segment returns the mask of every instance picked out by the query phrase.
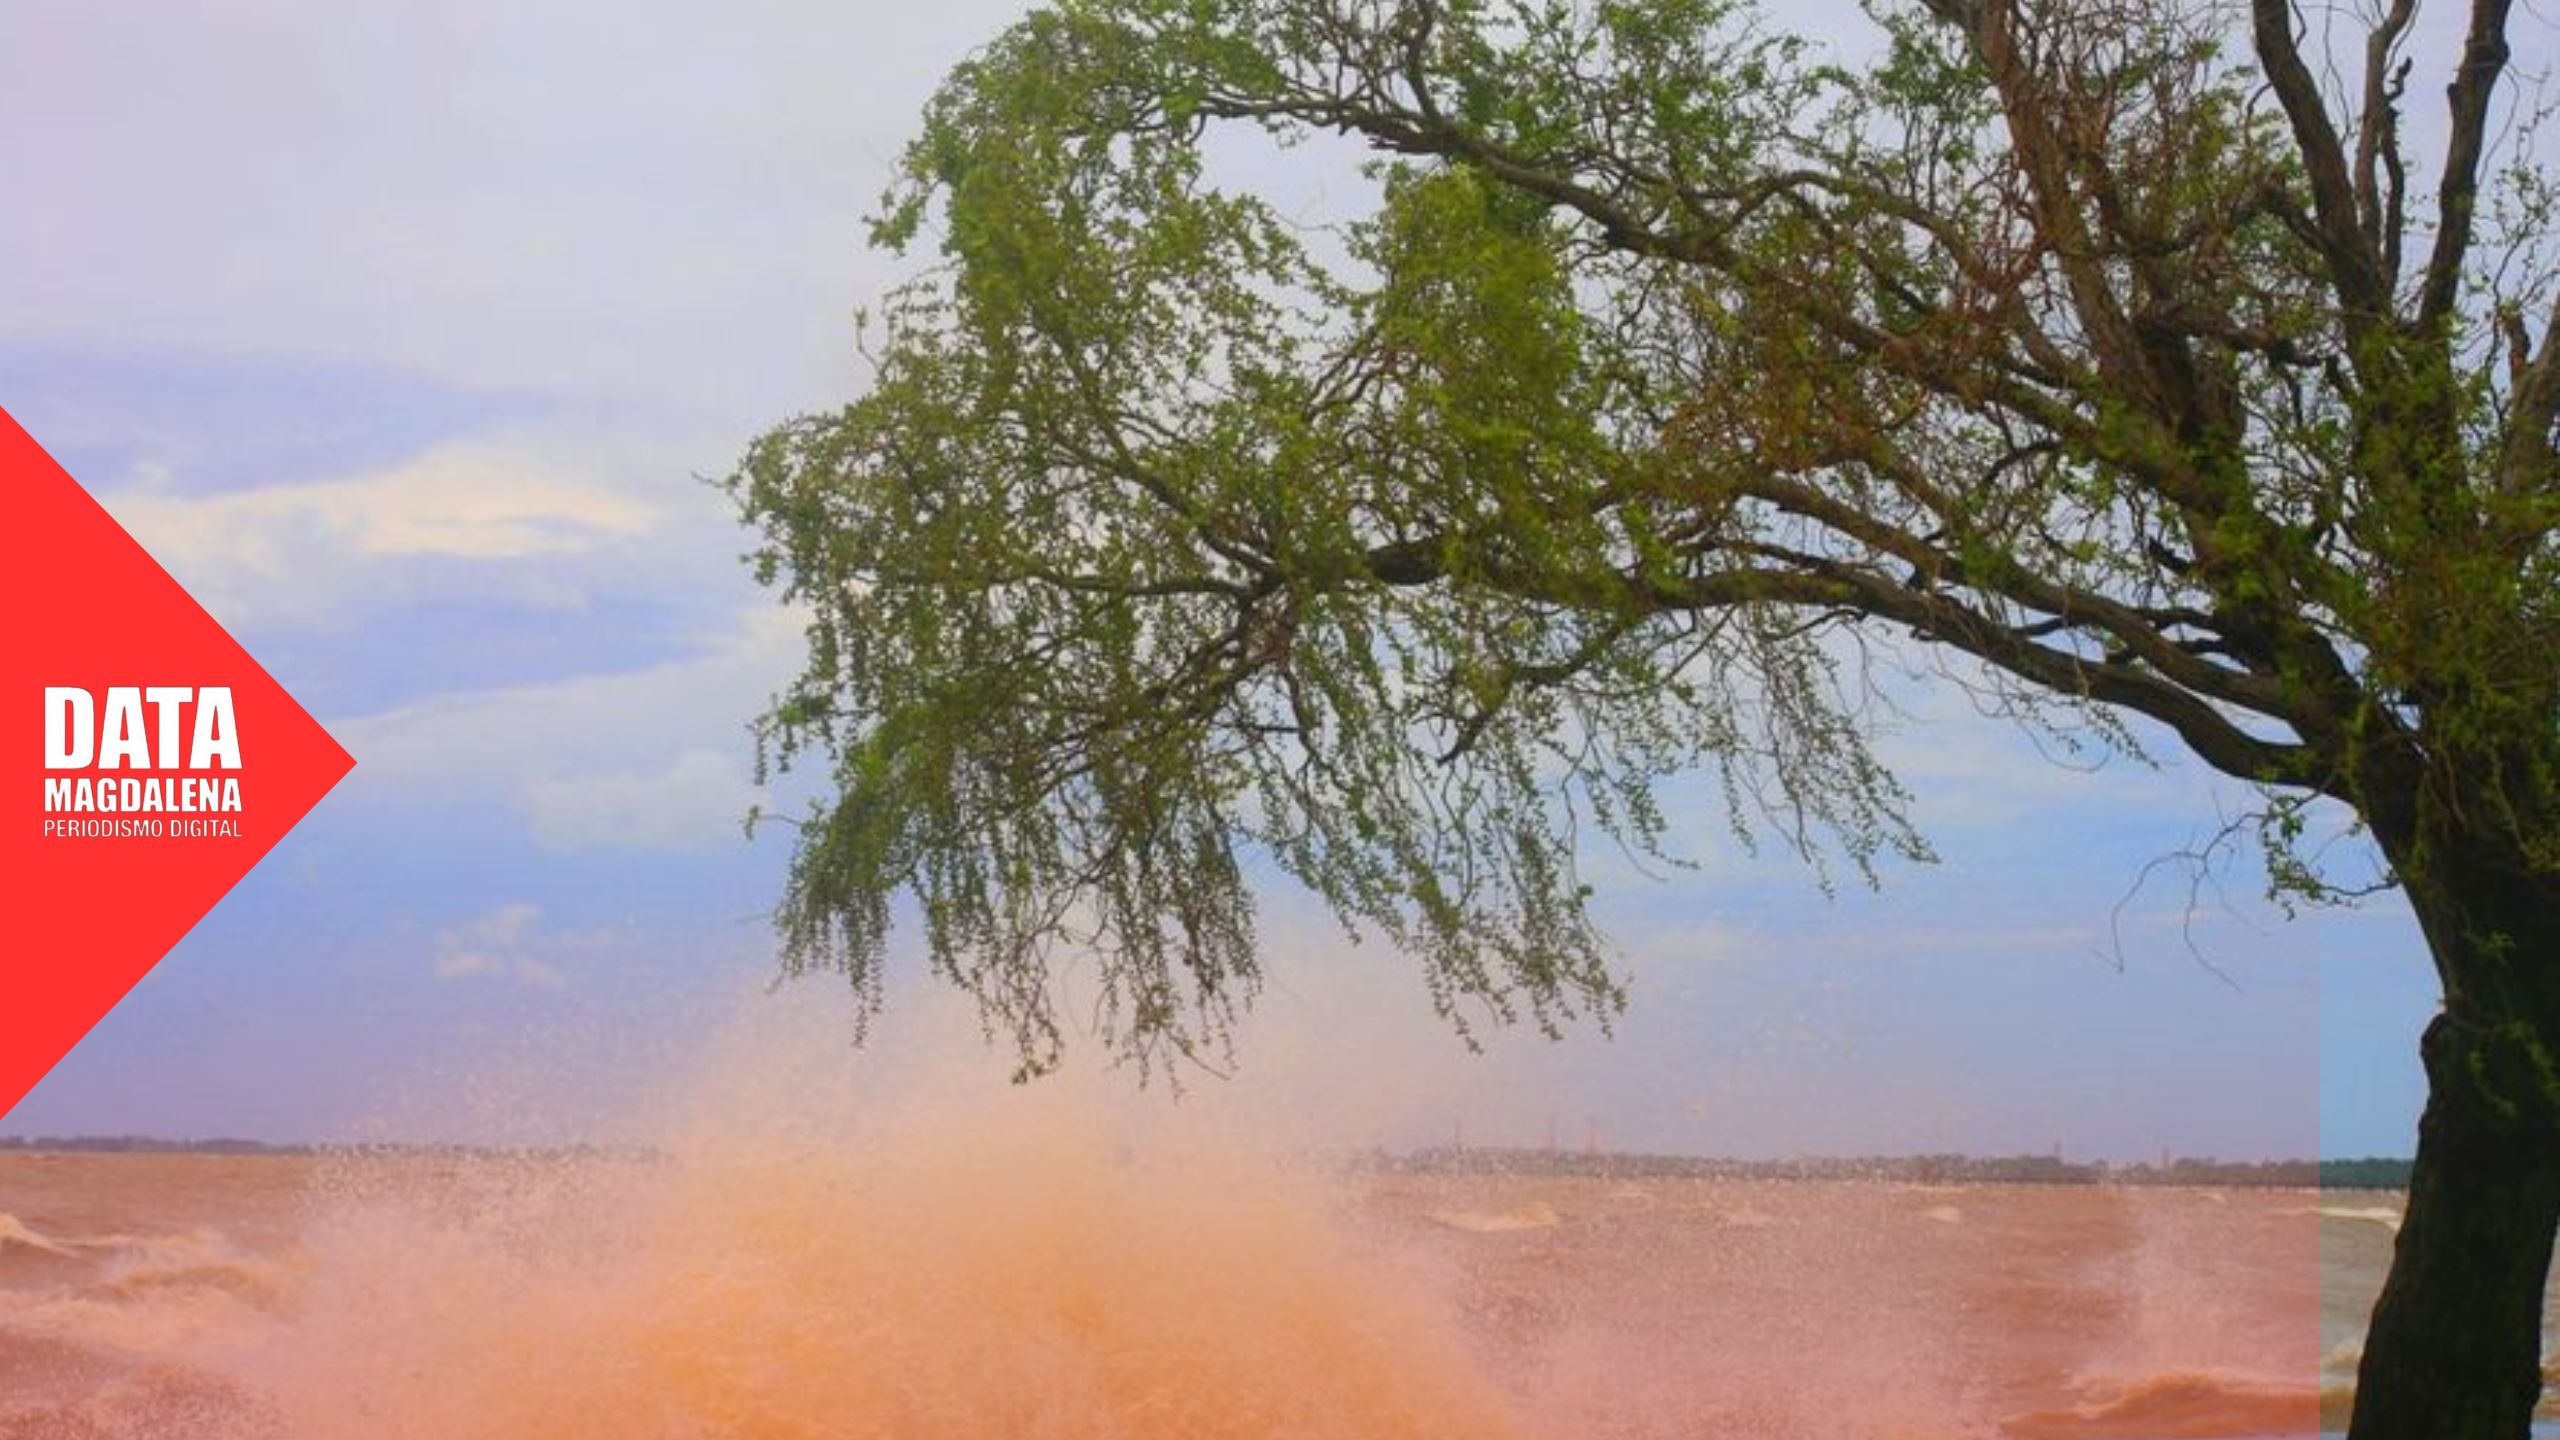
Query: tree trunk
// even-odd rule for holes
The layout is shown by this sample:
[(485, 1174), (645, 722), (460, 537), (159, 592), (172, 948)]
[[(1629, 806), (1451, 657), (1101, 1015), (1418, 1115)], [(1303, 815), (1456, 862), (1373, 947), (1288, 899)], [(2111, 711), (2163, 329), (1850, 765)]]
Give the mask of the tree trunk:
[(2350, 1440), (2524, 1440), (2543, 1389), (2541, 1340), (2544, 1294), (2560, 1213), (2560, 998), (2560, 896), (2520, 871), (2494, 863), (2471, 868), (2439, 849), (2434, 863), (2407, 887), (2445, 982), (2446, 1010), (2428, 1026), (2422, 1045), (2429, 1085), (2406, 1212), (2388, 1279), (2372, 1318), (2359, 1373)]

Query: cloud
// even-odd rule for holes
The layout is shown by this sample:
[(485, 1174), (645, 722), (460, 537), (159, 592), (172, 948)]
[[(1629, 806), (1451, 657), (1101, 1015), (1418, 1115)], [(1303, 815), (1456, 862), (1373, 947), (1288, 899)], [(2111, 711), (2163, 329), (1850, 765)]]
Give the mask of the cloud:
[(0, 292), (0, 333), (157, 350), (237, 349), (361, 359), (480, 384), (653, 395), (680, 405), (789, 405), (818, 399), (811, 372), (853, 360), (844, 314), (887, 273), (855, 244), (855, 221), (874, 200), (933, 83), (1023, 7), (1011, 0), (916, 6), (643, 0), (611, 9), (465, 0), (364, 5), (362, 25), (315, 10), (178, 0), (151, 13), (44, 2), (0, 8), (0, 162), (30, 206), (31, 223), (0, 228), (0, 272), (36, 279)]
[(646, 538), (661, 525), (663, 509), (618, 479), (632, 469), (685, 471), (670, 463), (631, 465), (627, 457), (583, 449), (566, 438), (518, 432), (448, 441), (390, 468), (349, 478), (203, 494), (174, 494), (164, 477), (106, 491), (101, 501), (127, 530), (206, 605), (229, 620), (330, 622), (370, 600), (414, 600), (420, 588), (414, 567), (423, 562), (461, 563), (482, 588), (494, 581), (528, 603), (563, 603), (562, 576), (534, 562), (579, 556)]
[(522, 797), (536, 838), (547, 849), (565, 851), (615, 847), (665, 851), (695, 850), (739, 835), (740, 819), (759, 797), (737, 756), (708, 748), (681, 750), (662, 768), (588, 771), (535, 778), (526, 783)]
[(746, 771), (750, 724), (801, 657), (803, 617), (760, 600), (745, 607), (707, 645), (657, 665), (442, 696), (365, 717), (330, 722), (332, 731), (360, 761), (355, 798), (410, 805), (496, 798), (523, 815), (538, 842), (555, 851), (615, 847), (681, 851), (735, 839), (740, 820), (756, 796)]
[(438, 980), (451, 982), (500, 977), (531, 988), (554, 990), (565, 988), (566, 978), (561, 971), (533, 953), (528, 940), (542, 913), (539, 905), (518, 900), (445, 928), (436, 938), (432, 972)]

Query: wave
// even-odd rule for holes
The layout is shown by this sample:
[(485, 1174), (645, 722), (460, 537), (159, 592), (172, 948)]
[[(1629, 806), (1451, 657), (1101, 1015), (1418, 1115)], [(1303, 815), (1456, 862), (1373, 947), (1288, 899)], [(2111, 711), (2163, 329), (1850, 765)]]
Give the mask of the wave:
[(2289, 1215), (2312, 1215), (2327, 1219), (2375, 1223), (2383, 1226), (2396, 1234), (2402, 1225), (2402, 1212), (2396, 1208), (2381, 1206), (2343, 1206), (2321, 1205), (2304, 1207), (2280, 1212)]
[[(1337, 1231), (1323, 1182), (1250, 1161), (1128, 1166), (1071, 1106), (1032, 1095), (1003, 1120), (935, 1114), (930, 1125), (885, 1115), (877, 1133), (685, 1136), (661, 1164), (595, 1160), (470, 1172), (431, 1188), (384, 1168), (313, 1211), (287, 1266), (291, 1301), (273, 1312), (233, 1302), (236, 1328), (188, 1357), (258, 1400), (262, 1433), (288, 1440), (529, 1440), (575, 1432), (639, 1440), (877, 1434), (912, 1440), (1281, 1440), (1409, 1440), (1454, 1435), (1513, 1440), (1527, 1432), (1466, 1350), (1454, 1316)], [(212, 1307), (222, 1291), (191, 1284), (191, 1303)], [(172, 1296), (152, 1292), (134, 1308), (160, 1311)]]
[[(1531, 1177), (1336, 1183), (1268, 1159), (1266, 1138), (1164, 1128), (1135, 1150), (1128, 1117), (1060, 1089), (979, 1091), (925, 1075), (913, 1097), (843, 1094), (839, 1035), (755, 1045), (633, 1155), (345, 1156), (299, 1172), (299, 1193), (246, 1184), (210, 1230), (134, 1237), (126, 1188), (86, 1226), (48, 1206), (43, 1229), (9, 1221), (8, 1268), (38, 1284), (0, 1284), (0, 1440), (548, 1440), (571, 1433), (641, 1440), (897, 1435), (902, 1440), (1500, 1440), (1603, 1434), (1618, 1440), (1796, 1440), (1819, 1435), (2026, 1440), (2189, 1440), (2316, 1429), (2323, 1395), (2258, 1379), (2298, 1352), (2249, 1328), (2204, 1334), (2255, 1292), (2186, 1259), (2259, 1243), (2255, 1217), (2305, 1200), (2247, 1198), (2249, 1226), (2148, 1230), (2151, 1203), (2102, 1192), (1579, 1183)], [(2056, 1389), (2082, 1368), (2136, 1378)]]
[(2015, 1416), (2001, 1423), (2000, 1434), (2008, 1440), (2204, 1440), (2208, 1437), (2236, 1437), (2309, 1433), (2319, 1428), (2324, 1396), (2320, 1388), (2221, 1371), (2177, 1371), (2085, 1386), (2089, 1398), (2078, 1407)]
[(217, 1232), (203, 1229), (148, 1236), (119, 1232), (96, 1235), (60, 1235), (46, 1232), (8, 1212), (0, 1211), (0, 1253), (14, 1248), (65, 1257), (102, 1254), (119, 1251), (199, 1251), (225, 1248), (228, 1244)]
[(140, 1263), (116, 1269), (105, 1280), (105, 1288), (122, 1298), (139, 1299), (176, 1292), (209, 1291), (222, 1293), (262, 1308), (276, 1308), (288, 1297), (288, 1276), (283, 1266), (242, 1257), (158, 1263)]
[(5, 1212), (0, 1212), (0, 1254), (13, 1247), (64, 1256), (74, 1254), (73, 1247), (50, 1237), (15, 1216)]

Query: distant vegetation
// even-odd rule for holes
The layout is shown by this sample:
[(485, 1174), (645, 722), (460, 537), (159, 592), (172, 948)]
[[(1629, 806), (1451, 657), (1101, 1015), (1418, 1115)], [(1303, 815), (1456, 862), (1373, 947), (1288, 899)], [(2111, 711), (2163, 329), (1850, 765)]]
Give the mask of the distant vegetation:
[(1595, 1153), (1537, 1149), (1438, 1147), (1397, 1155), (1379, 1152), (1363, 1158), (1359, 1168), (1379, 1171), (1807, 1181), (1884, 1181), (1924, 1184), (2168, 1185), (2231, 1188), (2405, 1188), (2411, 1162), (2391, 1159), (2230, 1161), (2185, 1157), (2129, 1165), (2069, 1161), (2050, 1155), (1996, 1157), (1941, 1155), (1749, 1161), (1676, 1155)]
[(313, 1147), (298, 1145), (282, 1145), (253, 1140), (227, 1137), (195, 1140), (170, 1139), (140, 1136), (46, 1136), (14, 1137), (0, 1136), (0, 1150), (37, 1151), (192, 1153), (231, 1154), (308, 1154)]
[(304, 1156), (353, 1153), (435, 1157), (500, 1156), (515, 1158), (583, 1158), (652, 1159), (656, 1153), (644, 1147), (586, 1145), (498, 1146), (434, 1142), (366, 1142), (276, 1143), (239, 1138), (175, 1139), (141, 1136), (0, 1136), (0, 1152), (196, 1154), (268, 1156)]
[(2320, 1164), (2321, 1183), (2324, 1188), (2372, 1189), (2406, 1189), (2409, 1184), (2413, 1162), (2407, 1159), (2368, 1157), (2364, 1158), (2327, 1160)]
[[(1947, 1154), (1891, 1157), (1822, 1158), (1757, 1161), (1683, 1155), (1573, 1151), (1559, 1149), (1437, 1146), (1408, 1152), (1371, 1151), (1354, 1157), (1350, 1168), (1364, 1173), (1443, 1173), (1819, 1181), (1887, 1181), (1924, 1184), (2023, 1184), (2406, 1189), (2412, 1161), (2392, 1158), (2234, 1161), (2186, 1157), (2128, 1165), (2069, 1161), (2050, 1155), (1983, 1157)], [(138, 1136), (0, 1137), (0, 1152), (185, 1153), (236, 1155), (305, 1155), (349, 1148), (406, 1153), (492, 1153), (474, 1147), (441, 1145), (319, 1146), (227, 1138), (180, 1140)], [(605, 1147), (542, 1147), (532, 1154), (642, 1156), (645, 1152)]]

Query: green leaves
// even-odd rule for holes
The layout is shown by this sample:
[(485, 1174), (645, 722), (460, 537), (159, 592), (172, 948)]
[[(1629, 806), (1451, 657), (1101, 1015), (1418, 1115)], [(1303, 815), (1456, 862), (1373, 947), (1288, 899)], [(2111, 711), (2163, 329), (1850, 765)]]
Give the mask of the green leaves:
[[(980, 997), (1031, 1071), (1053, 1060), (1069, 1009), (1144, 1064), (1214, 1050), (1257, 985), (1253, 889), (1282, 873), (1417, 956), (1445, 1013), (1560, 1023), (1619, 1003), (1574, 858), (1597, 834), (1655, 856), (1671, 847), (1657, 788), (1675, 773), (1713, 771), (1744, 841), (1767, 833), (1816, 863), (1925, 856), (1900, 789), (1868, 751), (1867, 647), (1899, 638), (1961, 656), (2009, 713), (2129, 749), (2119, 709), (2147, 715), (2230, 774), (2365, 804), (2385, 750), (2427, 743), (2408, 716), (2497, 731), (2513, 825), (2549, 853), (2556, 675), (2517, 659), (2516, 627), (2551, 645), (2549, 525), (2507, 550), (2455, 543), (2509, 390), (2456, 377), (2436, 340), (2374, 331), (2345, 310), (2284, 129), (2196, 13), (2129, 0), (2102, 23), (2066, 6), (2008, 7), (2005, 34), (1880, 5), (1884, 55), (1853, 73), (1726, 0), (1068, 1), (1027, 18), (954, 73), (931, 104), (873, 231), (924, 268), (880, 307), (867, 392), (760, 440), (730, 484), (762, 538), (756, 573), (813, 613), (809, 665), (764, 721), (770, 766), (829, 766), (829, 792), (804, 819), (783, 925), (791, 965), (839, 968), (876, 994), (898, 896), (913, 896), (930, 964)], [(1262, 144), (1350, 134), (1379, 154), (1347, 222), (1319, 227), (1273, 204)], [(2447, 654), (2410, 622), (2420, 598), (2465, 615)], [(2316, 894), (2310, 869), (2278, 863), (2279, 884)]]

